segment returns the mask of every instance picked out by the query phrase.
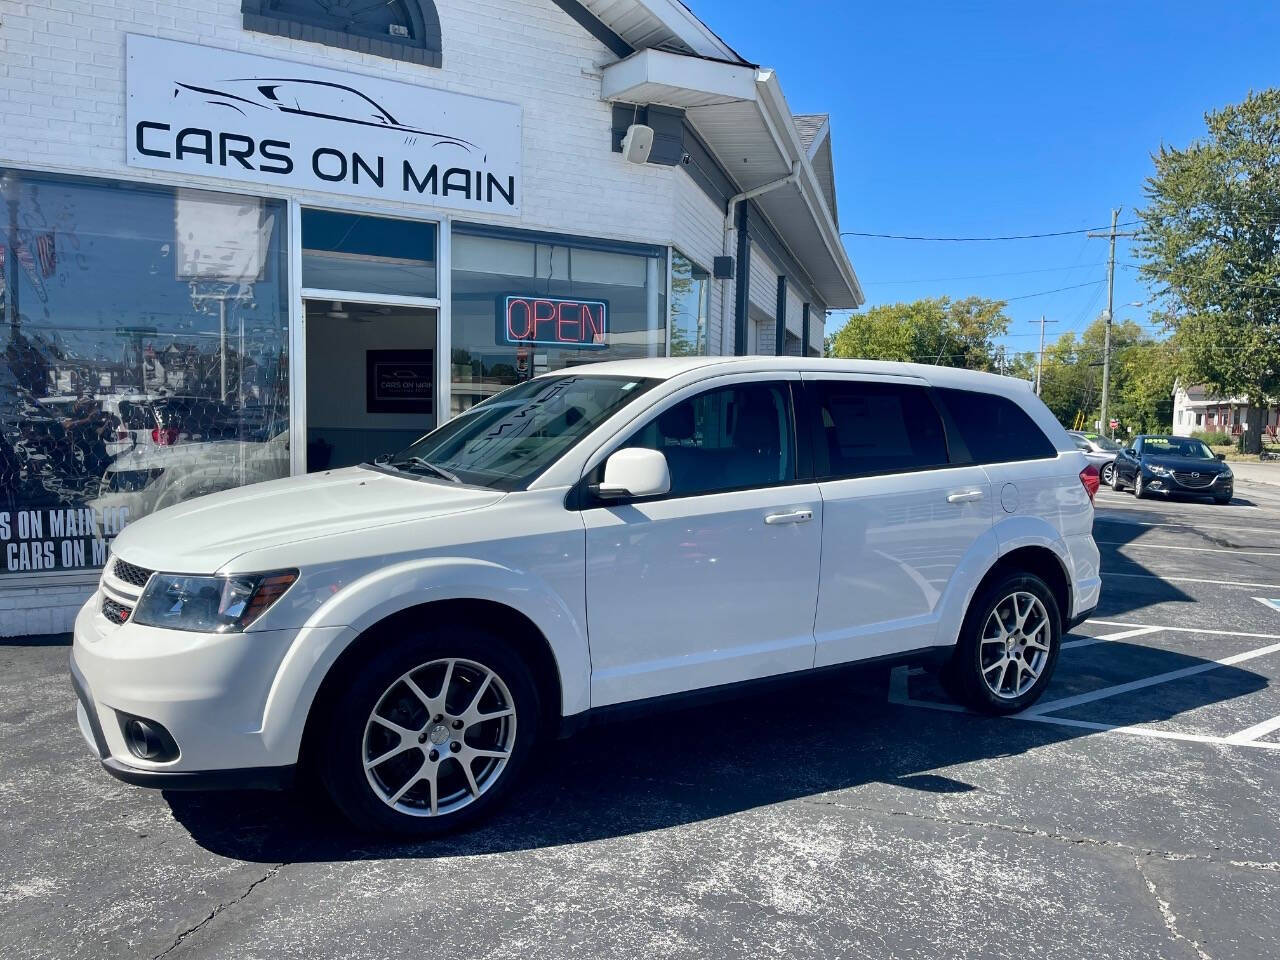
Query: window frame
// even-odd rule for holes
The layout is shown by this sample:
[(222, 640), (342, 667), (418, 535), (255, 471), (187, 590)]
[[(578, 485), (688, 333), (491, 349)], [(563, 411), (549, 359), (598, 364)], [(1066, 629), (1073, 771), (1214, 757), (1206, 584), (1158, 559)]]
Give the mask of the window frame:
[(291, 15), (274, 7), (270, 0), (241, 0), (242, 27), (249, 31), (327, 45), (335, 48), (438, 68), (442, 66), (442, 34), (439, 16), (433, 0), (403, 0), (422, 35), (417, 40), (367, 32), (354, 33), (342, 28), (342, 24), (335, 19), (329, 23), (321, 12), (314, 18)]
[[(810, 440), (798, 427), (797, 415), (803, 389), (799, 373), (783, 371), (763, 371), (752, 374), (727, 374), (700, 380), (680, 389), (654, 403), (635, 421), (603, 443), (587, 460), (580, 479), (566, 496), (566, 508), (576, 511), (672, 500), (693, 500), (711, 496), (748, 491), (776, 489), (812, 483)], [(609, 457), (671, 408), (707, 393), (740, 385), (761, 383), (784, 386), (788, 413), (788, 425), (794, 452), (792, 477), (775, 483), (748, 485), (697, 493), (679, 494), (669, 493), (647, 497), (599, 497), (589, 489), (602, 480), (604, 465)]]

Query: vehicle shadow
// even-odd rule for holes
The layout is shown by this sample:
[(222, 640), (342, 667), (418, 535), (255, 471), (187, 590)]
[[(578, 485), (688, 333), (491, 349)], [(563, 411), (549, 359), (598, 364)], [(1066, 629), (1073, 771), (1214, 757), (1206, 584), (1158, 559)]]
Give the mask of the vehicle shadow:
[[(164, 793), (174, 816), (201, 846), (223, 857), (268, 863), (394, 858), (450, 858), (574, 844), (653, 831), (876, 782), (934, 793), (962, 793), (976, 788), (935, 771), (968, 762), (1021, 754), (1094, 733), (1079, 729), (888, 704), (888, 670), (864, 667), (792, 681), (774, 691), (694, 709), (664, 712), (594, 727), (572, 739), (545, 744), (519, 794), (491, 820), (472, 830), (425, 842), (387, 842), (356, 833), (340, 821), (317, 786), (303, 785), (288, 793)], [(1223, 682), (1172, 686), (1156, 697), (1132, 697), (1129, 723), (1153, 722), (1266, 687), (1267, 679), (1244, 669), (1223, 666), (1212, 674)], [(1104, 644), (1117, 669), (1148, 676), (1202, 662), (1198, 657), (1118, 642)], [(1078, 691), (1056, 680), (1045, 695), (1051, 698)], [(1104, 687), (1112, 679), (1096, 675), (1085, 682)]]
[(1123, 617), (1149, 607), (1165, 603), (1197, 603), (1195, 598), (1138, 561), (1121, 553), (1123, 547), (1150, 535), (1153, 528), (1108, 517), (1095, 517), (1093, 534), (1100, 551), (1103, 585), (1099, 605), (1093, 616), (1097, 618)]

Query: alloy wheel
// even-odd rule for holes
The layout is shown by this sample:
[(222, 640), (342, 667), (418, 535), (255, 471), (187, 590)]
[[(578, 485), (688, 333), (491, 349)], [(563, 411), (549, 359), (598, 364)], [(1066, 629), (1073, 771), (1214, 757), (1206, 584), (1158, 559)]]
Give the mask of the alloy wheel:
[(1012, 700), (1026, 694), (1039, 679), (1048, 661), (1052, 634), (1050, 617), (1041, 599), (1028, 591), (1018, 591), (1007, 596), (996, 604), (987, 619), (979, 644), (980, 669), (984, 681), (991, 692), (1001, 699)]
[(1115, 464), (1112, 462), (1104, 465), (1101, 472), (1101, 482), (1108, 485), (1112, 485), (1115, 472)]
[(434, 660), (414, 668), (393, 681), (379, 698), (366, 723), (362, 744), (362, 762), (370, 787), (382, 801), (397, 812), (416, 817), (446, 816), (468, 806), (494, 786), (508, 765), (516, 737), (516, 707), (507, 685), (495, 671), (476, 661), (455, 658)]

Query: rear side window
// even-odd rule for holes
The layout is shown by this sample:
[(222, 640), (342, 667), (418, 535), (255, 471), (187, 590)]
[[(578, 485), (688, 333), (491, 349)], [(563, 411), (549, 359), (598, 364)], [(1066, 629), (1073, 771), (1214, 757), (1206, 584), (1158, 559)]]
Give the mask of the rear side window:
[(943, 425), (925, 389), (912, 385), (846, 380), (812, 381), (806, 388), (814, 399), (815, 410), (811, 414), (814, 436), (814, 465), (817, 479), (831, 479), (920, 470), (947, 465), (948, 457)]
[(1057, 450), (1025, 411), (1013, 401), (997, 395), (958, 389), (938, 389), (934, 392), (941, 398), (973, 461), (977, 463), (995, 463), (1050, 458), (1057, 456)]

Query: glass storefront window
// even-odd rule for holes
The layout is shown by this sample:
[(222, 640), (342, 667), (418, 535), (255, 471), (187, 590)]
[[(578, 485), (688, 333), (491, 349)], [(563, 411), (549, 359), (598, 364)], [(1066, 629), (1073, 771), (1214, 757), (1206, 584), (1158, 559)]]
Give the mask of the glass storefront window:
[(666, 352), (665, 290), (665, 257), (657, 252), (650, 254), (601, 249), (587, 241), (526, 239), (475, 232), (460, 224), (454, 227), (452, 239), (452, 392), (451, 413), (456, 414), (500, 390), (545, 372), (603, 360), (663, 356)]
[(671, 296), (670, 315), (671, 357), (700, 356), (707, 354), (707, 321), (709, 309), (709, 273), (677, 251), (673, 251), (671, 270)]
[(434, 298), (437, 293), (436, 253), (436, 227), (433, 223), (304, 208), (301, 213), (302, 257), (301, 265), (302, 285), (307, 288)]
[(288, 336), (284, 203), (213, 192), (0, 171), (0, 315), (4, 322), (0, 386), (0, 573), (27, 573), (101, 566), (109, 540), (131, 520), (190, 497), (288, 474)]

